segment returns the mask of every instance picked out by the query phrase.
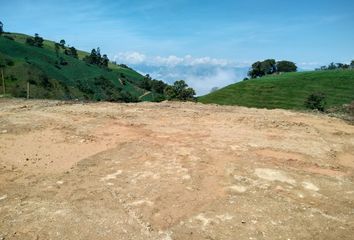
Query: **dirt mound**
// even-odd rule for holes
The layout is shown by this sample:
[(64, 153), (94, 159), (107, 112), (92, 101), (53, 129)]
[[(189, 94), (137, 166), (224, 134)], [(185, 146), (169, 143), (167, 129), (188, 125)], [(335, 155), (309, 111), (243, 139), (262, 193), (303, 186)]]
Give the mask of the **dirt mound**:
[(209, 239), (351, 239), (354, 233), (354, 127), (340, 120), (324, 116), (305, 114), (281, 110), (266, 110), (187, 103), (150, 103), (128, 104), (96, 103), (88, 104), (52, 101), (0, 100), (0, 239)]

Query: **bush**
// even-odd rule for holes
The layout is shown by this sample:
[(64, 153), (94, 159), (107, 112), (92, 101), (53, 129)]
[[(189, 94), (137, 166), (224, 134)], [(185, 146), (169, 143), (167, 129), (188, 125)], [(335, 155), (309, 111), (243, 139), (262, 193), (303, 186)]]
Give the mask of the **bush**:
[(139, 99), (136, 97), (132, 95), (129, 92), (123, 91), (120, 93), (120, 97), (119, 100), (127, 103), (134, 102), (139, 102)]
[(158, 95), (154, 97), (152, 101), (153, 102), (161, 102), (167, 99), (165, 97), (164, 95)]
[(94, 91), (91, 88), (87, 83), (87, 81), (82, 80), (78, 80), (76, 85), (79, 90), (86, 94), (92, 95), (93, 93), (94, 95)]
[(321, 111), (322, 113), (325, 109), (326, 101), (325, 102), (326, 97), (324, 93), (318, 92), (317, 93), (313, 93), (309, 95), (305, 102), (305, 107), (310, 109), (317, 110)]
[(26, 41), (27, 44), (33, 46), (42, 48), (43, 46), (44, 39), (37, 34), (36, 33), (34, 38), (30, 37), (27, 38)]

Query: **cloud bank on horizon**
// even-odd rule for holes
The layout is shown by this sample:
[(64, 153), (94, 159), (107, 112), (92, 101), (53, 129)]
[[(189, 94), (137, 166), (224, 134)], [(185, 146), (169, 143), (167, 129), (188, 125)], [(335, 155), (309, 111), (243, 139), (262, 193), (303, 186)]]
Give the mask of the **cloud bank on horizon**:
[(136, 52), (123, 52), (114, 56), (114, 62), (127, 64), (143, 74), (148, 74), (157, 79), (161, 79), (169, 83), (173, 83), (174, 81), (183, 79), (192, 87), (196, 90), (197, 95), (203, 95), (209, 93), (214, 86), (220, 88), (239, 81), (246, 77), (250, 62), (237, 63), (226, 59), (220, 59), (208, 57), (195, 57), (188, 55), (181, 57), (172, 55), (164, 57), (165, 56), (148, 56), (142, 53)]

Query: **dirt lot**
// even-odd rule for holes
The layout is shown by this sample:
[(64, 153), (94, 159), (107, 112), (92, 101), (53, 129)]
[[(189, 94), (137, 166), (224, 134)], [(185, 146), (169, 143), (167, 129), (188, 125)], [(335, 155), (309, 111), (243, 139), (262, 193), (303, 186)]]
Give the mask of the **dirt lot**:
[(186, 103), (162, 103), (118, 104), (104, 103), (86, 104), (49, 101), (0, 100), (0, 239), (76, 239), (159, 239), (164, 240), (181, 239), (354, 239), (354, 127), (338, 119), (317, 115), (305, 114), (281, 110), (265, 110)]

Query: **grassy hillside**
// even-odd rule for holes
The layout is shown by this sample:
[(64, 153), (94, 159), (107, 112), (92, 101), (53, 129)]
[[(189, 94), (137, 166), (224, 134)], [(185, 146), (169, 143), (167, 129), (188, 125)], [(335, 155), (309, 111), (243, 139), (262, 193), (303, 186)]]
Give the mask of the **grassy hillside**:
[(213, 103), (225, 105), (237, 105), (251, 107), (263, 108), (304, 109), (304, 103), (307, 97), (312, 93), (317, 92), (321, 92), (326, 95), (327, 107), (337, 106), (354, 101), (354, 70), (335, 70), (333, 71), (316, 71), (310, 72), (288, 73), (277, 75), (268, 76), (258, 79), (253, 79), (230, 85), (217, 91), (198, 98), (198, 101), (205, 103)]
[(95, 100), (129, 101), (138, 100), (152, 100), (159, 95), (141, 88), (137, 86), (144, 77), (132, 69), (122, 67), (110, 63), (108, 69), (88, 64), (81, 59), (89, 53), (78, 51), (79, 59), (64, 54), (62, 48), (57, 56), (55, 51), (54, 42), (45, 40), (42, 48), (37, 47), (26, 44), (27, 35), (11, 33), (0, 35), (0, 60), (5, 63), (4, 73), (5, 77), (6, 93), (16, 97), (25, 97), (27, 82), (30, 82), (30, 94), (32, 98), (73, 99), (73, 98)]

